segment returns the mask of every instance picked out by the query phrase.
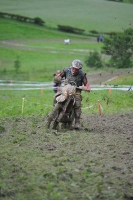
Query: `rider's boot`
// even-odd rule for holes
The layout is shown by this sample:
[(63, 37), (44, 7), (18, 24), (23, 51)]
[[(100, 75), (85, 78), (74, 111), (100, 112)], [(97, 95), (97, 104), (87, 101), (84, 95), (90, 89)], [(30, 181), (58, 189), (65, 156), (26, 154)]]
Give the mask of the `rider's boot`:
[(80, 127), (80, 118), (75, 118), (75, 124), (74, 128), (77, 129), (81, 128)]

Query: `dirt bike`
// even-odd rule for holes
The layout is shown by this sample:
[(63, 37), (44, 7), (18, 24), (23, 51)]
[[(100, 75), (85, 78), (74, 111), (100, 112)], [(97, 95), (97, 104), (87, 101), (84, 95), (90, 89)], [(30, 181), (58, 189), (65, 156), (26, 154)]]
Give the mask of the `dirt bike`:
[(75, 82), (73, 81), (72, 81), (62, 87), (62, 91), (61, 93), (57, 93), (54, 98), (54, 106), (52, 112), (51, 111), (47, 117), (46, 126), (47, 129), (57, 129), (58, 126), (58, 129), (60, 124), (61, 126), (61, 128), (67, 128), (72, 129), (72, 127), (74, 120), (74, 109), (75, 101), (76, 89), (77, 87)]

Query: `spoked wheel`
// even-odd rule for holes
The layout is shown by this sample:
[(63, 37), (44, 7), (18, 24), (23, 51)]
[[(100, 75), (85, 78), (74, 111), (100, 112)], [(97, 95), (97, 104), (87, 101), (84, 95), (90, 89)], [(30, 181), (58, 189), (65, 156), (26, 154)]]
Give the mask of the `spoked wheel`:
[(56, 129), (58, 125), (59, 124), (56, 120), (58, 116), (58, 112), (57, 110), (55, 114), (54, 112), (54, 117), (48, 116), (46, 122), (45, 126), (46, 126), (47, 129)]
[(59, 123), (57, 120), (61, 110), (61, 106), (62, 108), (61, 104), (56, 104), (55, 107), (54, 107), (52, 112), (50, 113), (49, 114), (46, 120), (45, 127), (46, 125), (46, 129), (56, 129)]

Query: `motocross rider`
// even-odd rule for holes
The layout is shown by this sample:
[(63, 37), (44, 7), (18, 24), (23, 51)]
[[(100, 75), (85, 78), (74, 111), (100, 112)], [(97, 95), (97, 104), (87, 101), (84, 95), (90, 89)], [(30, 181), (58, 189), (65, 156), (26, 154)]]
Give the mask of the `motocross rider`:
[(82, 99), (81, 92), (83, 88), (84, 91), (90, 92), (91, 89), (86, 76), (86, 72), (85, 74), (82, 70), (83, 65), (81, 61), (81, 60), (76, 59), (75, 61), (74, 59), (70, 67), (67, 68), (62, 71), (60, 75), (63, 79), (63, 76), (69, 83), (69, 81), (73, 81), (77, 84), (77, 88), (78, 87), (82, 89), (78, 89), (76, 89), (76, 94), (75, 111), (75, 128), (79, 129), (80, 127), (81, 108), (81, 103)]

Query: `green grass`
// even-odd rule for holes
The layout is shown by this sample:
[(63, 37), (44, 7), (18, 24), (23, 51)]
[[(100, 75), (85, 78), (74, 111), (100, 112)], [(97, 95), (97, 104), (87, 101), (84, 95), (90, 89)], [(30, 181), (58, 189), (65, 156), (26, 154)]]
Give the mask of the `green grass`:
[(24, 107), (23, 114), (26, 116), (34, 115), (39, 116), (48, 114), (52, 107), (52, 101), (54, 93), (52, 92), (44, 91), (44, 94), (41, 94), (41, 90), (37, 90), (35, 91), (0, 91), (1, 101), (0, 105), (1, 111), (1, 117), (4, 116), (4, 117), (9, 116), (22, 116), (22, 107), (23, 97), (24, 99)]
[(133, 74), (129, 74), (129, 75), (119, 77), (119, 76), (114, 80), (109, 82), (110, 84), (119, 85), (133, 85)]
[[(54, 72), (58, 69), (62, 69), (67, 66), (70, 66), (72, 61), (73, 60), (79, 57), (79, 55), (77, 54), (72, 54), (68, 52), (63, 54), (58, 52), (56, 53), (42, 52), (42, 53), (35, 51), (28, 50), (30, 51), (28, 51), (5, 49), (0, 50), (2, 51), (3, 57), (1, 55), (1, 70), (0, 68), (1, 74), (1, 79), (11, 79), (24, 80), (45, 81), (49, 80), (52, 81)], [(14, 63), (14, 59), (15, 61), (18, 54), (21, 66), (19, 71), (17, 75), (15, 72)], [(84, 61), (84, 55), (80, 55), (80, 59)], [(5, 74), (4, 69), (6, 69), (6, 73)], [(7, 56), (5, 58), (4, 54), (5, 55)]]
[(51, 30), (44, 26), (45, 27), (43, 27), (28, 23), (24, 23), (13, 20), (2, 18), (0, 18), (1, 28), (0, 36), (0, 40), (4, 40), (15, 39), (15, 40), (20, 39), (18, 40), (25, 39), (58, 39), (62, 39), (67, 37), (71, 35), (71, 38), (88, 38), (86, 37), (79, 36), (74, 35), (61, 32), (57, 30)]
[(40, 17), (46, 22), (46, 26), (56, 28), (58, 24), (63, 25), (67, 25), (83, 29), (87, 32), (91, 30), (96, 30), (99, 32), (118, 31), (122, 32), (124, 27), (124, 29), (129, 27), (129, 23), (133, 17), (132, 4), (124, 3), (120, 3), (103, 0), (83, 0), (81, 3), (81, 0), (70, 0), (66, 1), (58, 0), (43, 1), (43, 0), (36, 1), (28, 0), (30, 1), (22, 0), (24, 1), (13, 0), (12, 4), (10, 4), (10, 0), (6, 0), (2, 2), (0, 10), (3, 12), (7, 12), (17, 14), (34, 18), (35, 17)]
[[(34, 116), (45, 116), (51, 111), (52, 107), (53, 98), (54, 94), (52, 90), (44, 90), (43, 94), (41, 90), (29, 91), (2, 91), (1, 89), (0, 94), (0, 99), (1, 97), (0, 106), (1, 110), (0, 113), (0, 117), (6, 117), (11, 116), (9, 117)], [(132, 110), (133, 100), (133, 94), (130, 90), (130, 92), (124, 91), (118, 91), (112, 90), (112, 91), (111, 95), (108, 90), (104, 90), (100, 91), (91, 91), (91, 93), (87, 93), (83, 92), (82, 94), (83, 98), (82, 105), (82, 112), (85, 114), (99, 114), (98, 109), (98, 100), (99, 100), (105, 114), (121, 112), (128, 112)], [(22, 112), (22, 107), (23, 97), (24, 99), (24, 108)]]
[[(5, 0), (1, 6), (1, 11), (9, 12), (31, 17), (39, 16), (40, 17), (46, 21), (46, 25), (42, 27), (30, 24), (27, 24), (13, 20), (5, 19), (0, 19), (1, 27), (0, 36), (0, 40), (8, 40), (6, 41), (12, 40), (13, 45), (11, 45), (1, 42), (0, 55), (0, 78), (5, 79), (37, 81), (52, 81), (54, 72), (58, 69), (63, 69), (63, 68), (71, 65), (72, 60), (77, 59), (81, 59), (84, 65), (84, 69), (88, 74), (92, 71), (86, 66), (84, 62), (89, 53), (90, 50), (95, 50), (100, 52), (103, 45), (96, 42), (96, 38), (91, 38), (87, 36), (82, 36), (60, 32), (56, 30), (58, 24), (63, 20), (63, 24), (72, 25), (76, 26), (77, 22), (79, 28), (85, 28), (87, 34), (88, 30), (95, 30), (103, 32), (112, 31), (123, 31), (123, 28), (129, 27), (129, 22), (132, 17), (132, 12), (129, 12), (133, 5), (129, 4), (124, 4), (107, 1), (85, 1), (81, 4), (73, 1), (69, 2), (51, 1), (52, 2), (46, 1), (32, 2), (32, 10), (30, 7), (31, 1), (22, 1), (24, 2), (14, 0), (12, 4), (8, 4), (8, 0)], [(19, 57), (21, 66), (17, 75), (15, 72), (14, 61), (19, 54)], [(71, 45), (64, 45), (62, 41), (66, 38), (70, 38), (72, 41)], [(48, 19), (52, 16), (52, 21)], [(99, 25), (102, 30), (98, 30)], [(74, 15), (77, 10), (78, 14)], [(112, 9), (112, 13), (108, 11)], [(104, 62), (108, 62), (107, 58)], [(60, 8), (58, 11), (58, 4)], [(124, 18), (120, 17), (124, 15)], [(46, 17), (47, 21), (44, 19)], [(65, 22), (63, 19), (65, 17)], [(67, 14), (67, 17), (64, 16)]]
[[(103, 44), (96, 43), (96, 39), (92, 39), (88, 37), (69, 34), (64, 33), (56, 31), (51, 31), (44, 28), (39, 28), (34, 25), (21, 24), (21, 23), (5, 19), (0, 19), (2, 26), (0, 40), (4, 40), (1, 42), (0, 55), (1, 55), (0, 60), (0, 79), (6, 79), (41, 81), (47, 81), (47, 80), (51, 81), (53, 78), (53, 73), (58, 69), (62, 69), (67, 66), (71, 65), (72, 60), (79, 58), (84, 62), (85, 58), (89, 53), (89, 50), (95, 50), (100, 51)], [(18, 55), (21, 67), (18, 74), (15, 74), (14, 61)], [(64, 45), (64, 38), (70, 38), (72, 42), (70, 45)], [(84, 70), (89, 71), (89, 70), (84, 63)], [(7, 40), (6, 43), (4, 41)]]

